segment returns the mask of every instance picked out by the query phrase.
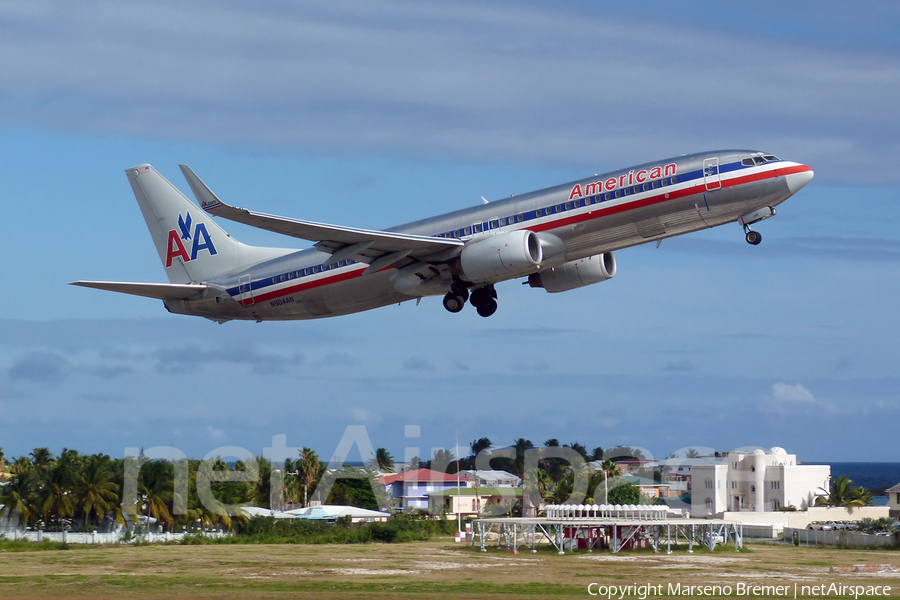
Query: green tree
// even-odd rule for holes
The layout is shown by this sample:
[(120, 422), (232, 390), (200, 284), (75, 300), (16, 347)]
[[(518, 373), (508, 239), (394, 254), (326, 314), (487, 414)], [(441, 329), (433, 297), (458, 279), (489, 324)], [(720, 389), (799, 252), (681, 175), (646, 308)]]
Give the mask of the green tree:
[(73, 516), (74, 510), (72, 491), (75, 481), (77, 464), (76, 460), (77, 452), (64, 450), (57, 461), (45, 462), (43, 456), (37, 458), (34, 464), (43, 464), (42, 468), (34, 470), (38, 476), (39, 493), (41, 500), (41, 511), (45, 525), (54, 528), (62, 528), (67, 526), (65, 520)]
[[(111, 462), (108, 456), (95, 455), (86, 462), (85, 467), (75, 478), (73, 489), (76, 514), (82, 515), (84, 527), (89, 526), (93, 521), (97, 523), (111, 511), (117, 509), (119, 504), (119, 489), (115, 482)], [(124, 519), (119, 509), (116, 515), (117, 520), (124, 524)]]
[(34, 469), (34, 464), (30, 457), (26, 456), (15, 458), (10, 468), (10, 472), (16, 474), (26, 474), (31, 473)]
[(140, 510), (147, 518), (151, 517), (169, 526), (172, 524), (171, 508), (174, 498), (174, 469), (171, 463), (161, 460), (153, 460), (145, 463), (141, 469), (138, 481), (138, 494), (140, 498)]
[(299, 480), (303, 493), (303, 505), (308, 506), (309, 499), (313, 490), (321, 475), (321, 464), (318, 456), (315, 451), (305, 446), (300, 452), (300, 460), (296, 464)]
[(271, 462), (262, 456), (257, 456), (254, 461), (257, 477), (250, 485), (250, 500), (257, 506), (267, 508), (275, 508), (271, 506), (271, 485), (272, 467)]
[(608, 501), (609, 504), (641, 504), (641, 496), (640, 489), (632, 483), (626, 483), (610, 489)]
[(390, 453), (384, 448), (377, 448), (373, 457), (368, 461), (367, 465), (378, 470), (379, 472), (388, 473), (393, 473), (395, 469), (395, 464), (394, 459)]
[(859, 487), (855, 488), (851, 487), (852, 481), (848, 476), (843, 476), (831, 480), (830, 490), (820, 489), (828, 495), (816, 499), (816, 506), (857, 507), (871, 505), (872, 501), (871, 495), (865, 488)]
[(580, 454), (582, 458), (587, 459), (588, 457), (587, 449), (581, 444), (576, 441), (571, 444), (567, 444), (566, 446), (574, 450)]
[(30, 453), (32, 466), (36, 470), (40, 471), (50, 466), (54, 461), (54, 457), (47, 447), (42, 447), (40, 448), (36, 448)]
[(18, 513), (21, 523), (32, 523), (39, 514), (39, 509), (35, 506), (36, 498), (36, 488), (33, 476), (29, 473), (16, 473), (10, 481), (0, 487), (0, 516), (10, 520), (13, 513)]
[(492, 443), (490, 439), (486, 437), (483, 437), (478, 439), (471, 442), (470, 447), (472, 454), (473, 458), (477, 457), (479, 453), (485, 450), (490, 450)]
[(515, 457), (513, 463), (513, 474), (523, 477), (524, 472), (525, 452), (533, 447), (533, 443), (529, 440), (524, 438), (518, 438), (514, 441), (513, 448), (515, 452)]

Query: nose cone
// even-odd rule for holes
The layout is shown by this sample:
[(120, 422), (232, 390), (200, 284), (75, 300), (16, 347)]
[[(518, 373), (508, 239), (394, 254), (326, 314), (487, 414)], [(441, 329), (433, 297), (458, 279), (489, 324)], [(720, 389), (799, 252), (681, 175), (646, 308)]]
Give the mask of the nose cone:
[(786, 181), (790, 191), (792, 194), (798, 191), (813, 179), (814, 174), (813, 170), (804, 165), (803, 170), (790, 174), (786, 176)]

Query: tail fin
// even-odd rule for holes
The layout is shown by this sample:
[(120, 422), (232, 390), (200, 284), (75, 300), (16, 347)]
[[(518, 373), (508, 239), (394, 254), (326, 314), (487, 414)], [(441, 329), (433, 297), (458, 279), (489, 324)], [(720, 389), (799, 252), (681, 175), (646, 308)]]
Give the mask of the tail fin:
[(214, 277), (266, 260), (295, 251), (290, 249), (262, 248), (245, 245), (233, 239), (206, 213), (198, 208), (150, 165), (145, 164), (125, 170), (128, 178), (167, 274), (170, 283), (191, 283), (204, 282)]

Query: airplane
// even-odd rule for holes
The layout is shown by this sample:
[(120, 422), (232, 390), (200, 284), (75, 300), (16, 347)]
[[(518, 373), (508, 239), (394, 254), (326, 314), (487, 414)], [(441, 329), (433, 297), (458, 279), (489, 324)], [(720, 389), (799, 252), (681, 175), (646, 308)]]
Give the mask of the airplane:
[[(443, 296), (443, 306), (451, 313), (460, 312), (468, 301), (483, 318), (498, 310), (496, 283), (524, 277), (524, 284), (558, 293), (609, 280), (617, 274), (615, 251), (733, 222), (742, 226), (747, 242), (757, 246), (763, 237), (750, 226), (776, 215), (775, 208), (807, 184), (815, 175), (810, 167), (763, 152), (748, 150), (722, 150), (664, 159), (512, 197), (479, 205), (385, 230), (358, 229), (274, 216), (225, 204), (185, 165), (179, 166), (202, 211), (148, 163), (125, 170), (170, 283), (75, 281), (74, 285), (160, 299), (171, 313), (199, 316), (221, 323), (233, 320), (275, 321), (323, 318), (359, 312), (422, 297)], [(242, 245), (211, 219), (211, 215), (316, 243), (307, 250)]]

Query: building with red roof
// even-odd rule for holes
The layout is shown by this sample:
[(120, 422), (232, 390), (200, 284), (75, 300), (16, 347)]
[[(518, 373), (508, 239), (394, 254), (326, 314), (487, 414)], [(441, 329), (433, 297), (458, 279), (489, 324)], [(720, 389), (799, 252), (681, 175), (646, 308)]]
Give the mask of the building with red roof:
[(427, 494), (451, 489), (471, 487), (474, 483), (474, 479), (427, 469), (421, 468), (413, 470), (386, 476), (379, 479), (389, 492), (397, 508), (401, 509), (414, 508), (427, 510), (429, 505)]

